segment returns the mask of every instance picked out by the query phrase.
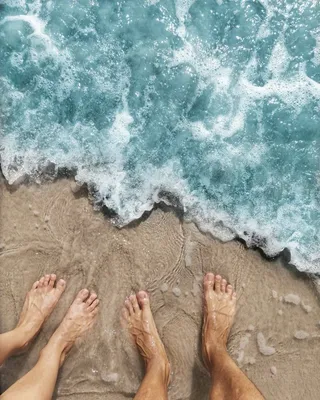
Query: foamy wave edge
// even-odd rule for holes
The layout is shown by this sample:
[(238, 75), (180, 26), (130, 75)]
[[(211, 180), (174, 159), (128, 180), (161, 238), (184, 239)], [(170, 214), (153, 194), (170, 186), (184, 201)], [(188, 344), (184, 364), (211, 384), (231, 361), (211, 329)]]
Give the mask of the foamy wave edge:
[[(106, 176), (106, 171), (89, 171), (85, 168), (74, 165), (61, 166), (53, 162), (44, 162), (41, 168), (31, 171), (15, 171), (12, 175), (7, 168), (7, 174), (2, 170), (5, 178), (9, 185), (18, 186), (28, 180), (32, 183), (39, 183), (48, 182), (63, 176), (74, 177), (76, 183), (80, 186), (86, 185), (93, 204), (93, 209), (101, 211), (104, 206), (112, 212), (111, 222), (117, 227), (122, 228), (139, 219), (147, 212), (151, 212), (157, 204), (163, 203), (183, 212), (184, 221), (195, 223), (201, 232), (209, 234), (223, 242), (239, 239), (246, 244), (247, 248), (260, 249), (267, 258), (275, 258), (285, 254), (286, 262), (295, 267), (300, 271), (315, 276), (320, 276), (320, 263), (317, 258), (314, 263), (303, 257), (295, 247), (287, 243), (283, 243), (273, 237), (270, 232), (266, 235), (266, 229), (259, 229), (258, 225), (254, 227), (247, 224), (242, 226), (235, 223), (227, 213), (215, 211), (207, 201), (198, 198), (188, 191), (183, 180), (177, 181), (177, 176), (172, 176), (172, 165), (165, 167), (166, 171), (160, 170), (156, 171), (151, 168), (148, 175), (152, 175), (153, 182), (146, 180), (148, 188), (148, 195), (145, 190), (145, 201), (140, 203), (138, 207), (133, 205), (134, 201), (131, 200), (131, 208), (122, 209), (118, 207), (114, 198), (106, 196), (104, 187), (98, 183)], [(167, 184), (163, 184), (163, 173), (167, 179)], [(110, 181), (114, 181), (114, 177), (110, 177)], [(115, 197), (119, 199), (119, 192)]]

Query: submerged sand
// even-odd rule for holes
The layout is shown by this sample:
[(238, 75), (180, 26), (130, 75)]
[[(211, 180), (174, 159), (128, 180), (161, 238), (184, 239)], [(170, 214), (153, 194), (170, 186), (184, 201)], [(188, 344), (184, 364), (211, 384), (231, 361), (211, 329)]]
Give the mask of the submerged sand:
[(320, 304), (316, 286), (308, 277), (282, 265), (279, 260), (271, 262), (262, 258), (258, 252), (246, 249), (238, 242), (222, 243), (200, 232), (194, 224), (180, 221), (174, 213), (156, 209), (146, 220), (120, 230), (99, 212), (94, 211), (85, 194), (72, 192), (70, 179), (39, 186), (21, 186), (14, 189), (1, 184), (0, 223), (0, 332), (8, 331), (15, 326), (26, 294), (33, 282), (46, 273), (54, 273), (67, 280), (67, 288), (57, 308), (27, 353), (10, 358), (0, 370), (2, 392), (36, 363), (39, 352), (59, 323), (78, 290), (84, 287), (98, 291), (101, 303), (98, 323), (83, 343), (75, 347), (62, 368), (54, 398), (61, 400), (99, 399), (122, 400), (133, 397), (143, 375), (143, 367), (137, 352), (119, 322), (119, 316), (125, 297), (133, 291), (145, 289), (150, 293), (155, 320), (168, 353), (173, 372), (170, 388), (170, 399), (207, 399), (210, 381), (201, 359), (200, 343), (202, 298), (202, 276), (207, 270), (222, 274), (234, 285), (238, 293), (237, 315), (231, 334), (228, 347), (232, 357), (268, 399), (315, 400), (320, 396), (319, 364), (320, 360)]

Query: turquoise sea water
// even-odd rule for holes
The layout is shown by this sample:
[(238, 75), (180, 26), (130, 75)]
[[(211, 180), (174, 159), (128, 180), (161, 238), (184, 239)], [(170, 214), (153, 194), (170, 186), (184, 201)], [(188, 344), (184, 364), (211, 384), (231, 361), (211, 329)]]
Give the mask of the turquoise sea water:
[(316, 0), (159, 0), (104, 0), (56, 1), (0, 0), (0, 150), (2, 171), (10, 184), (26, 174), (36, 180), (47, 164), (76, 169), (78, 181), (86, 182), (93, 188), (98, 205), (104, 203), (118, 214), (116, 223), (123, 225), (137, 218), (161, 199), (180, 204), (188, 217), (198, 222), (201, 227), (226, 241), (238, 235), (250, 245), (258, 245), (271, 256), (286, 248), (290, 250), (293, 263), (302, 270), (320, 273), (320, 3)]

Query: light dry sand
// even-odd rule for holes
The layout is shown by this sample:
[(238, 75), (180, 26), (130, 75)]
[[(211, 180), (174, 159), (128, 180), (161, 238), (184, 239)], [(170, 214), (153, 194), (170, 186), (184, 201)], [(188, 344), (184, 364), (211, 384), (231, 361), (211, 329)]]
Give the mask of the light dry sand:
[[(98, 323), (84, 343), (73, 349), (60, 374), (55, 398), (61, 400), (99, 399), (123, 400), (134, 396), (143, 374), (143, 369), (137, 352), (119, 323), (120, 311), (126, 295), (143, 288), (150, 292), (155, 320), (171, 361), (173, 372), (169, 399), (206, 399), (209, 388), (209, 378), (201, 362), (200, 343), (202, 296), (202, 276), (207, 271), (219, 272), (234, 285), (238, 293), (237, 314), (229, 342), (229, 349), (232, 356), (269, 400), (317, 400), (320, 396), (319, 364), (320, 360), (320, 314), (319, 299), (313, 283), (307, 277), (282, 266), (280, 262), (269, 262), (263, 259), (258, 252), (247, 250), (237, 242), (223, 244), (199, 232), (194, 224), (182, 222), (171, 212), (156, 210), (144, 222), (119, 230), (99, 212), (94, 212), (85, 194), (73, 194), (70, 188), (71, 181), (61, 180), (55, 183), (39, 186), (22, 186), (13, 191), (1, 185), (0, 249), (0, 328), (3, 333), (15, 326), (27, 291), (35, 280), (45, 273), (53, 272), (67, 280), (67, 289), (57, 308), (28, 353), (11, 358), (0, 370), (2, 391), (28, 371), (36, 362), (39, 352), (59, 323), (77, 291), (84, 287), (96, 290), (101, 300), (101, 310)], [(286, 303), (283, 296), (296, 294), (303, 304)], [(301, 329), (310, 335), (301, 341), (293, 337)], [(275, 354), (263, 355), (259, 350), (257, 336), (262, 340), (262, 352)]]

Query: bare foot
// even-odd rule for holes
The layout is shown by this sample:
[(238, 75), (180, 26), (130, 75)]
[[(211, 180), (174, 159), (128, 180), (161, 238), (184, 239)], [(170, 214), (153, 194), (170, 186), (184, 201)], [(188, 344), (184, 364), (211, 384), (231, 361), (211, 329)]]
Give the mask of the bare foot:
[(59, 280), (55, 287), (56, 279), (55, 273), (50, 275), (46, 275), (34, 283), (31, 289), (27, 294), (17, 327), (23, 332), (24, 341), (23, 342), (22, 348), (26, 347), (39, 331), (44, 322), (46, 321), (53, 310), (65, 289), (66, 284), (64, 280)]
[(88, 289), (84, 289), (79, 292), (60, 325), (50, 339), (50, 345), (58, 346), (61, 350), (61, 364), (62, 364), (67, 354), (71, 349), (76, 340), (85, 334), (89, 330), (91, 329), (95, 322), (99, 307), (98, 308), (99, 300), (94, 292), (90, 293)]
[(165, 383), (169, 384), (170, 366), (162, 341), (159, 336), (152, 314), (150, 307), (150, 302), (147, 292), (141, 291), (135, 295), (131, 295), (125, 302), (125, 308), (123, 308), (123, 316), (134, 339), (141, 355), (145, 362), (147, 370), (154, 367), (159, 368), (164, 375)]
[(212, 365), (214, 354), (221, 349), (226, 349), (227, 341), (232, 324), (235, 312), (236, 300), (236, 294), (233, 290), (231, 285), (227, 283), (225, 279), (222, 279), (220, 275), (215, 276), (211, 273), (207, 273), (204, 278), (204, 320), (202, 334), (202, 348), (204, 361), (208, 370)]

